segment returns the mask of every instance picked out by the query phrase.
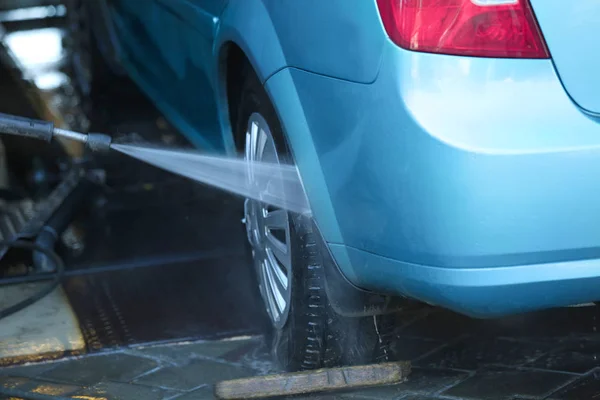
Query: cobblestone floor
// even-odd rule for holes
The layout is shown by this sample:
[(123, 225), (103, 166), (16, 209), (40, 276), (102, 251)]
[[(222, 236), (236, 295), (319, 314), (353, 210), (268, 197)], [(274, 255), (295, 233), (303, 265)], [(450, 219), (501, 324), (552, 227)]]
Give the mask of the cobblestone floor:
[(269, 373), (271, 366), (268, 353), (261, 337), (210, 342), (183, 343), (122, 350), (109, 353), (93, 355), (50, 363), (0, 369), (0, 385), (34, 392), (88, 399), (103, 399), (154, 400), (175, 398), (184, 400), (212, 398), (212, 384), (218, 381)]
[[(569, 308), (491, 321), (474, 320), (448, 312), (427, 308), (399, 316), (395, 347), (399, 358), (413, 360), (413, 372), (407, 382), (398, 385), (323, 396), (312, 396), (313, 399), (381, 399), (423, 400), (446, 399), (484, 399), (495, 400), (542, 399), (560, 400), (569, 399), (592, 399), (600, 395), (600, 342), (596, 327), (598, 307)], [(186, 343), (133, 348), (45, 364), (0, 369), (0, 384), (32, 391), (85, 399), (212, 399), (213, 383), (218, 381), (275, 372), (268, 349), (261, 336), (228, 341)]]

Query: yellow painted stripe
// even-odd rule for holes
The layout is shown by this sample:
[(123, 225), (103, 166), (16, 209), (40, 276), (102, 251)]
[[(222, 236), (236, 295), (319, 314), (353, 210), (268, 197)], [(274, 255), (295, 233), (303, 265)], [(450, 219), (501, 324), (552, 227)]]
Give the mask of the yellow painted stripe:
[[(6, 365), (12, 360), (21, 362), (26, 361), (38, 361), (41, 355), (63, 354), (84, 351), (85, 343), (78, 321), (62, 288), (58, 288), (44, 298), (25, 309), (3, 320), (0, 324), (0, 364)], [(0, 288), (0, 308), (2, 309), (30, 296), (40, 289), (41, 285), (45, 285), (49, 283), (35, 283), (10, 286)]]

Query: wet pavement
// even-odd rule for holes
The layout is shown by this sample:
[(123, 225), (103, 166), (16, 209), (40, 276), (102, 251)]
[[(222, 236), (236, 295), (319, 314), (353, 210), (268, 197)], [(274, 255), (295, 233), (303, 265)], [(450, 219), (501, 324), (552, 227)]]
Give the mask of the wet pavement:
[[(394, 348), (396, 358), (413, 360), (413, 371), (406, 382), (397, 385), (337, 393), (326, 396), (313, 395), (308, 398), (397, 399), (486, 399), (495, 400), (538, 399), (592, 399), (600, 395), (600, 338), (596, 332), (597, 307), (559, 309), (490, 321), (473, 320), (450, 312), (424, 306), (405, 314), (398, 314)], [(76, 398), (137, 399), (211, 399), (214, 385), (218, 381), (277, 372), (270, 355), (266, 335), (215, 341), (175, 342), (163, 345), (138, 345), (123, 347), (118, 350), (49, 363), (0, 369), (0, 384), (39, 392), (45, 390)]]
[(251, 376), (261, 372), (266, 372), (270, 364), (263, 361), (266, 355), (261, 338), (242, 338), (227, 341), (186, 343), (182, 344), (130, 349), (29, 367), (17, 367), (0, 370), (0, 384), (9, 387), (33, 392), (89, 399), (165, 399), (169, 398), (190, 399), (202, 399), (211, 398), (211, 385), (220, 380)]
[[(86, 348), (75, 356), (67, 353), (52, 355), (59, 360), (0, 368), (0, 386), (81, 399), (210, 399), (216, 381), (277, 372), (269, 351), (269, 330), (251, 272), (242, 224), (240, 199), (161, 172), (137, 162), (113, 155), (96, 161), (107, 173), (106, 185), (98, 192), (92, 206), (71, 226), (70, 245), (61, 249), (70, 273), (63, 287), (78, 320)], [(600, 311), (597, 307), (565, 308), (488, 321), (476, 320), (424, 305), (397, 315), (392, 349), (396, 359), (413, 361), (413, 371), (407, 382), (397, 385), (309, 398), (397, 399), (416, 400), (451, 399), (592, 399), (600, 396)], [(99, 131), (136, 132), (154, 142), (186, 144), (143, 96), (130, 88), (127, 96), (102, 93), (100, 118), (91, 120), (92, 128)], [(65, 111), (68, 89), (54, 88), (37, 100), (42, 103), (61, 107), (50, 107), (64, 123), (81, 124), (77, 111)], [(0, 111), (44, 114), (44, 107), (28, 107), (27, 96), (0, 98)], [(10, 91), (5, 80), (0, 79), (4, 93)]]

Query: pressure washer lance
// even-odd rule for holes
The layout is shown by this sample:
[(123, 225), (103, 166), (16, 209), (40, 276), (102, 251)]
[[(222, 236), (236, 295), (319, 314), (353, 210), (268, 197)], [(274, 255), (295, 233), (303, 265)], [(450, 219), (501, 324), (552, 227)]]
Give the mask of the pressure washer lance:
[[(112, 143), (110, 136), (98, 133), (84, 134), (54, 127), (53, 123), (4, 114), (0, 114), (0, 133), (39, 139), (49, 142), (56, 136), (85, 143), (91, 151), (107, 151), (111, 149), (164, 170), (235, 194), (299, 214), (311, 216), (312, 212), (296, 167), (290, 164), (277, 164), (265, 162), (254, 162), (251, 175), (246, 160), (230, 157), (222, 157), (201, 153), (187, 149), (167, 149), (156, 146), (120, 143)], [(253, 181), (249, 184), (249, 177)]]
[(89, 150), (96, 151), (109, 151), (112, 139), (109, 135), (98, 133), (89, 133), (85, 134), (55, 127), (54, 123), (11, 115), (0, 113), (0, 133), (30, 138), (38, 139), (49, 142), (55, 137), (61, 137), (66, 139), (84, 143)]

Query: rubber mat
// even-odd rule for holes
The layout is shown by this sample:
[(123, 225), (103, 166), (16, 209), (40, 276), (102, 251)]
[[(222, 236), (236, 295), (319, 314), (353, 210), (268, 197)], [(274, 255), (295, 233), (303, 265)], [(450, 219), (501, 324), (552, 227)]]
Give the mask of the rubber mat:
[(251, 266), (246, 257), (230, 257), (205, 260), (81, 276), (70, 278), (63, 285), (77, 316), (89, 351), (97, 351), (113, 347), (143, 343), (193, 339), (207, 339), (263, 333), (266, 325), (266, 319), (253, 278)]

